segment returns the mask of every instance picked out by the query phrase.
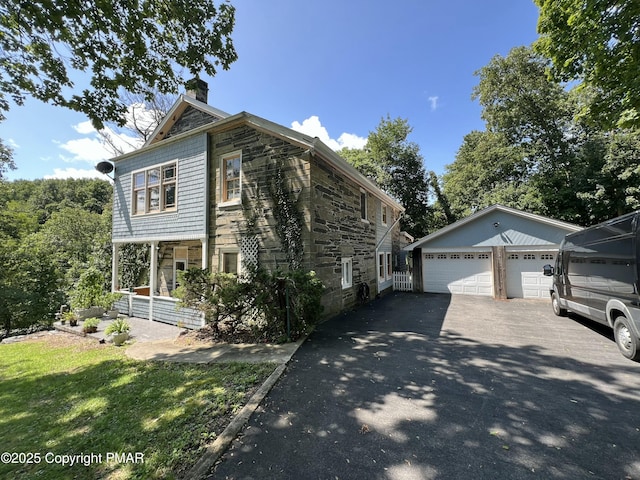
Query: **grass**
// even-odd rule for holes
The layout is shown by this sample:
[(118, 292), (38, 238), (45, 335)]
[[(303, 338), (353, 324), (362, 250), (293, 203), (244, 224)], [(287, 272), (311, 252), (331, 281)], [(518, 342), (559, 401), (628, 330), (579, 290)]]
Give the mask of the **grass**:
[[(66, 336), (56, 335), (45, 338), (0, 346), (0, 452), (12, 452), (30, 455), (31, 464), (0, 462), (0, 478), (27, 479), (129, 479), (176, 478), (182, 476), (198, 459), (204, 446), (212, 441), (247, 400), (249, 395), (276, 367), (272, 364), (245, 364), (241, 363), (201, 365), (133, 361), (125, 357), (121, 349), (77, 337), (70, 341)], [(62, 461), (81, 454), (78, 465), (61, 465)], [(115, 458), (114, 453), (132, 455)]]

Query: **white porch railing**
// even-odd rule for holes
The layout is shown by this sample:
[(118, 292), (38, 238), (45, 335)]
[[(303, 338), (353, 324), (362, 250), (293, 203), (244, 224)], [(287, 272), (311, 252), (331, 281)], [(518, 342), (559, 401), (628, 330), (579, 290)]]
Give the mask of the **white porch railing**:
[(411, 272), (393, 272), (393, 291), (413, 291), (412, 276)]

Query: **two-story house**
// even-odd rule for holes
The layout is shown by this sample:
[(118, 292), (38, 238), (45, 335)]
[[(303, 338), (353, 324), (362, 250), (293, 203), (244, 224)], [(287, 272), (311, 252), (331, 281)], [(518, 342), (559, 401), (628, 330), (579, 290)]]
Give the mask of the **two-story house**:
[[(125, 293), (118, 305), (121, 310), (134, 316), (193, 327), (203, 325), (199, 312), (177, 307), (177, 301), (171, 295), (176, 286), (179, 270), (196, 267), (239, 274), (247, 262), (256, 262), (267, 268), (287, 268), (290, 256), (277, 233), (279, 220), (274, 203), (275, 182), (284, 191), (301, 216), (301, 268), (314, 271), (326, 287), (323, 301), (326, 316), (333, 315), (356, 304), (359, 284), (367, 283), (371, 297), (391, 288), (395, 256), (411, 240), (398, 229), (403, 207), (319, 140), (245, 112), (231, 115), (207, 105), (207, 83), (199, 82), (198, 90), (181, 96), (143, 147), (114, 159), (113, 258), (113, 290)], [(143, 287), (119, 284), (118, 250), (124, 243), (143, 243), (150, 247), (149, 285)]]

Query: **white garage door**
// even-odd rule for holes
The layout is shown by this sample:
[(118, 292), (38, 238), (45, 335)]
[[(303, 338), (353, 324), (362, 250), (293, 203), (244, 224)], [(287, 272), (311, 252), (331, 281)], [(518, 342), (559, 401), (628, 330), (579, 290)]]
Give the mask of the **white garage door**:
[(487, 253), (435, 253), (433, 254), (425, 254), (423, 264), (423, 283), (425, 292), (482, 295), (493, 296), (493, 286), (491, 270), (491, 255)]
[(543, 276), (542, 271), (544, 264), (553, 264), (555, 260), (555, 256), (557, 252), (553, 251), (547, 252), (514, 252), (507, 254), (507, 264), (506, 268), (507, 272), (507, 296), (510, 298), (539, 298), (548, 299), (552, 278)]

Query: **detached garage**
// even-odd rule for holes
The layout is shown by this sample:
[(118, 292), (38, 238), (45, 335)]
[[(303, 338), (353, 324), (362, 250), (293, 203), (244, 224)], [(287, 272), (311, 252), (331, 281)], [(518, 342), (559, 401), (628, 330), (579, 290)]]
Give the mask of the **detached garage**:
[(495, 204), (433, 233), (406, 247), (405, 250), (413, 252), (413, 279), (414, 291), (493, 296), (497, 298), (548, 298), (551, 279), (542, 275), (542, 267), (546, 264), (553, 264), (560, 243), (565, 235), (583, 229), (578, 226)]

